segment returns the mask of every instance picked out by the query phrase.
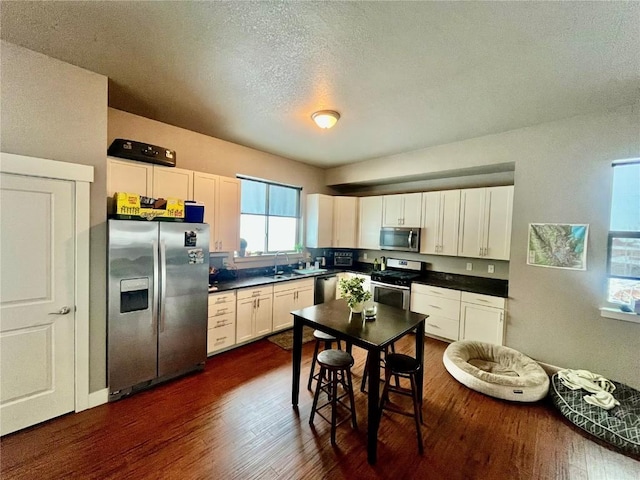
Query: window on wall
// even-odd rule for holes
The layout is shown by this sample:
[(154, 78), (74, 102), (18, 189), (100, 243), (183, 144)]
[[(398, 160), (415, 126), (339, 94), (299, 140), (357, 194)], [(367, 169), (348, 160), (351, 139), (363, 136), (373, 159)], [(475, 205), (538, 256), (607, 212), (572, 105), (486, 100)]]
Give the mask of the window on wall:
[(290, 252), (295, 250), (298, 234), (300, 195), (301, 188), (279, 184), (263, 180), (244, 178), (240, 177), (241, 183), (241, 210), (240, 237), (247, 243), (241, 242), (241, 246), (245, 248), (246, 252), (239, 252), (239, 256), (274, 253), (280, 251)]
[(632, 310), (636, 300), (640, 300), (640, 159), (636, 159), (617, 162), (613, 164), (613, 181), (611, 215), (608, 243), (608, 302), (620, 305), (628, 305)]

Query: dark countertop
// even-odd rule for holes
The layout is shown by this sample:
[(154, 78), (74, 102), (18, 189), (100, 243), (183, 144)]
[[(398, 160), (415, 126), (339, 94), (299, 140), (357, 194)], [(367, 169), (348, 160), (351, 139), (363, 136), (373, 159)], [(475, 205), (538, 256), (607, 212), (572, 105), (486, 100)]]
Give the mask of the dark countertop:
[[(506, 298), (508, 297), (508, 280), (471, 276), (430, 271), (425, 271), (419, 279), (415, 280), (416, 283), (457, 290)], [(357, 273), (370, 274), (372, 270), (370, 264), (357, 264), (347, 268), (333, 268), (327, 267), (325, 272), (300, 275), (284, 275), (277, 278), (265, 275), (243, 276), (239, 278), (215, 282), (214, 286), (217, 290), (210, 289), (209, 293), (214, 293), (237, 289), (254, 287), (301, 279), (334, 274), (345, 271)]]

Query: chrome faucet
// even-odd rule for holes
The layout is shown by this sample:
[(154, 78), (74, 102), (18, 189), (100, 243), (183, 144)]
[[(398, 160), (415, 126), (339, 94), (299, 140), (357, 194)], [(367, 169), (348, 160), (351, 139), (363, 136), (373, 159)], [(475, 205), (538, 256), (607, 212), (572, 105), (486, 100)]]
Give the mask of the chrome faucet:
[(278, 271), (277, 262), (278, 255), (283, 254), (285, 255), (287, 263), (287, 264), (291, 263), (287, 252), (283, 252), (277, 251), (274, 257), (274, 261), (273, 274), (276, 275), (284, 273), (282, 271)]

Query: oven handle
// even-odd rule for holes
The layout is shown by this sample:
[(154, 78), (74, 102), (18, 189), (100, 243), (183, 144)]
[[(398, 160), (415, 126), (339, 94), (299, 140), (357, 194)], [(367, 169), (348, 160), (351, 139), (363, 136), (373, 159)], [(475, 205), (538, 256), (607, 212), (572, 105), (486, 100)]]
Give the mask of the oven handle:
[(370, 284), (372, 286), (379, 286), (384, 288), (400, 290), (410, 290), (410, 287), (395, 285), (388, 284), (380, 282), (375, 281), (371, 281)]

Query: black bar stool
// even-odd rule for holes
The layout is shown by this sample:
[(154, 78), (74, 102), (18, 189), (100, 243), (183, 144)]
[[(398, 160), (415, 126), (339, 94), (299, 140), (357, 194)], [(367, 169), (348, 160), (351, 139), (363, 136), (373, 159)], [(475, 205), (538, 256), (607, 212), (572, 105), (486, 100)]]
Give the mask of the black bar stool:
[[(353, 357), (345, 351), (330, 349), (319, 352), (317, 361), (320, 366), (320, 370), (309, 421), (310, 426), (312, 424), (316, 413), (331, 424), (331, 443), (335, 445), (336, 427), (351, 418), (353, 428), (357, 429), (356, 415), (352, 381), (350, 369), (354, 362)], [(337, 422), (337, 409), (339, 405), (349, 410), (349, 414)], [(321, 390), (326, 393), (328, 400), (323, 405), (318, 405)], [(329, 406), (331, 410), (331, 419), (327, 418), (320, 410)], [(349, 407), (341, 400), (345, 397), (349, 397)], [(338, 394), (338, 384), (342, 385), (344, 393)]]
[[(360, 389), (361, 392), (365, 392), (366, 384), (368, 377), (368, 372), (370, 356), (368, 352), (367, 356), (363, 374)], [(385, 348), (384, 352), (384, 356), (381, 357), (381, 368), (385, 369), (385, 359), (388, 354), (390, 348), (392, 353), (395, 353), (395, 344), (393, 343)], [(396, 375), (396, 385), (399, 385), (399, 381)]]
[[(416, 376), (422, 374), (419, 362), (415, 359), (406, 355), (393, 353), (386, 356), (385, 375), (385, 383), (381, 397), (380, 410), (381, 415), (384, 409), (385, 410), (414, 418), (416, 427), (419, 453), (423, 454), (423, 443), (421, 425), (423, 422), (421, 396), (417, 389)], [(412, 397), (413, 407), (413, 414), (387, 405), (388, 397), (390, 392)], [(399, 377), (409, 379), (411, 387), (410, 389), (405, 388), (398, 385), (394, 386), (390, 385), (390, 379), (393, 374)]]
[(316, 329), (313, 334), (315, 339), (315, 346), (311, 364), (307, 388), (311, 390), (313, 379), (318, 380), (318, 374), (315, 374), (315, 367), (319, 350), (321, 344), (324, 343), (324, 349), (327, 350), (331, 348), (333, 342), (337, 342), (337, 346), (338, 350), (341, 350), (341, 342), (335, 337), (329, 334), (322, 332)]

